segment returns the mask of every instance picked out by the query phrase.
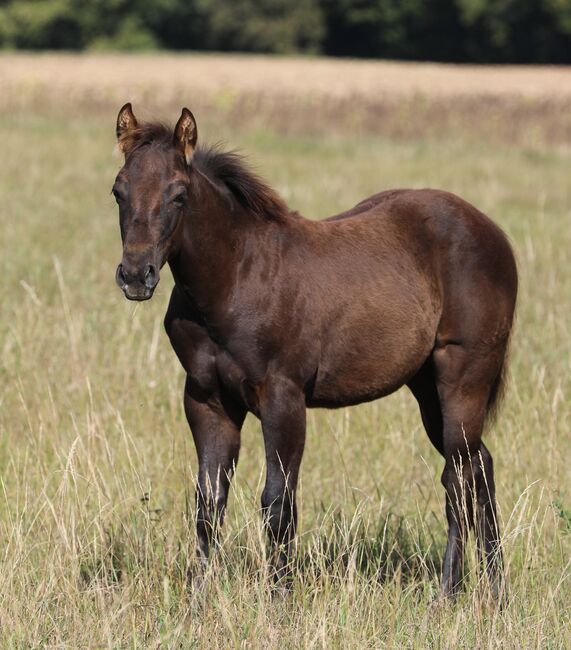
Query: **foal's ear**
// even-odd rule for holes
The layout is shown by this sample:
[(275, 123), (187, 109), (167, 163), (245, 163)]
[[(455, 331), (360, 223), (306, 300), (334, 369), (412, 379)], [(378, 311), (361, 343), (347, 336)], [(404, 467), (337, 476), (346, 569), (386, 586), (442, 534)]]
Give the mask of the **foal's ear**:
[(131, 103), (126, 103), (119, 111), (116, 124), (116, 134), (119, 148), (125, 155), (127, 147), (127, 137), (130, 131), (131, 131), (137, 127), (137, 121), (132, 111)]
[(195, 119), (192, 113), (187, 108), (183, 108), (181, 115), (174, 130), (173, 143), (183, 154), (188, 165), (191, 162), (197, 141), (197, 127)]

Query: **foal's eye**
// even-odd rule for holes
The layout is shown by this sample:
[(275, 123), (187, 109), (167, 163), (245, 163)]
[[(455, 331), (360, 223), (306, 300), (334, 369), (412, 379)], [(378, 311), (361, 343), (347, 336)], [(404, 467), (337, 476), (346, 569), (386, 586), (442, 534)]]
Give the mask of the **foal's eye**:
[(186, 199), (186, 192), (182, 192), (178, 194), (172, 199), (172, 203), (176, 206), (181, 208), (184, 204)]
[(112, 192), (113, 195), (117, 203), (118, 203), (122, 202), (124, 197), (115, 189), (113, 189)]

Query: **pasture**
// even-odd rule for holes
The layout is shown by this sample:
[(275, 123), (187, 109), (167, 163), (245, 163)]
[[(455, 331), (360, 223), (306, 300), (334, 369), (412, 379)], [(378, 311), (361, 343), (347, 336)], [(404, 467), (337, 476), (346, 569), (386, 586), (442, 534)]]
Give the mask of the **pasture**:
[[(570, 358), (571, 286), (571, 157), (570, 70), (471, 68), (345, 61), (337, 75), (334, 61), (253, 57), (70, 57), (0, 56), (0, 200), (3, 292), (0, 325), (0, 545), (0, 643), (2, 647), (141, 647), (562, 648), (571, 646), (571, 437)], [(474, 547), (470, 545), (467, 589), (455, 602), (433, 605), (446, 532), (440, 458), (428, 442), (414, 400), (404, 389), (389, 398), (343, 411), (310, 411), (299, 501), (298, 574), (289, 597), (273, 599), (267, 587), (264, 534), (259, 514), (265, 460), (259, 423), (248, 416), (223, 535), (204, 591), (190, 589), (185, 574), (194, 561), (194, 447), (182, 408), (183, 374), (161, 326), (173, 281), (165, 268), (153, 300), (139, 305), (127, 302), (113, 281), (121, 251), (117, 212), (110, 190), (121, 161), (115, 152), (114, 124), (118, 108), (130, 99), (139, 117), (175, 120), (184, 104), (196, 113), (200, 141), (222, 141), (247, 153), (254, 167), (302, 214), (317, 219), (349, 207), (372, 193), (392, 187), (436, 187), (456, 192), (488, 214), (509, 233), (519, 263), (520, 289), (506, 400), (486, 439), (495, 461), (496, 486), (509, 582), (509, 602), (502, 612), (491, 607), (478, 583)]]

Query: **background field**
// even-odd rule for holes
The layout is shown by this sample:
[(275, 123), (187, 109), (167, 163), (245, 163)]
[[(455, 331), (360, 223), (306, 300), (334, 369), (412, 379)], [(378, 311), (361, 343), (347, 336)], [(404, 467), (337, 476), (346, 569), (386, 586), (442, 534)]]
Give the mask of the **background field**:
[[(571, 189), (569, 182), (571, 159), (571, 72), (566, 68), (477, 68), (252, 57), (38, 57), (0, 56), (0, 198), (2, 299), (0, 389), (0, 641), (4, 647), (256, 647), (562, 648), (571, 646), (571, 478), (568, 465), (570, 451)], [(259, 423), (248, 418), (224, 536), (205, 592), (189, 590), (184, 574), (193, 561), (193, 477), (196, 457), (181, 405), (183, 376), (161, 326), (172, 282), (166, 270), (153, 300), (137, 306), (125, 301), (112, 279), (121, 253), (116, 210), (109, 192), (121, 160), (114, 153), (114, 122), (119, 105), (132, 99), (138, 116), (176, 120), (183, 103), (196, 113), (201, 139), (240, 148), (295, 209), (316, 218), (340, 211), (379, 189), (399, 186), (447, 188), (479, 206), (507, 230), (518, 256), (521, 287), (508, 393), (500, 418), (486, 438), (493, 453), (510, 588), (509, 606), (500, 614), (486, 604), (474, 574), (459, 601), (437, 608), (432, 605), (445, 538), (441, 461), (428, 442), (412, 399), (403, 391), (384, 400), (341, 412), (312, 411), (301, 481), (299, 573), (289, 598), (272, 600), (266, 588), (263, 540), (258, 511), (264, 467)]]

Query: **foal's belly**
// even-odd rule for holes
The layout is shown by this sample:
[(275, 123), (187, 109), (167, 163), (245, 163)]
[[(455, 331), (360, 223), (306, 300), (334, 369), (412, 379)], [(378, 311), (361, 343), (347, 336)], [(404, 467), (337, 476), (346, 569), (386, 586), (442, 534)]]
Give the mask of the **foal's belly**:
[(433, 349), (437, 324), (425, 313), (421, 318), (415, 318), (415, 314), (406, 322), (390, 323), (384, 322), (368, 323), (364, 329), (354, 328), (352, 335), (344, 336), (344, 329), (323, 349), (313, 388), (307, 399), (308, 406), (323, 407), (342, 407), (373, 400), (396, 391), (418, 372)]
[(349, 406), (377, 399), (390, 394), (402, 387), (421, 368), (429, 353), (419, 357), (405, 368), (367, 367), (348, 368), (329, 371), (318, 371), (318, 376), (313, 390), (306, 400), (309, 407), (335, 408)]

